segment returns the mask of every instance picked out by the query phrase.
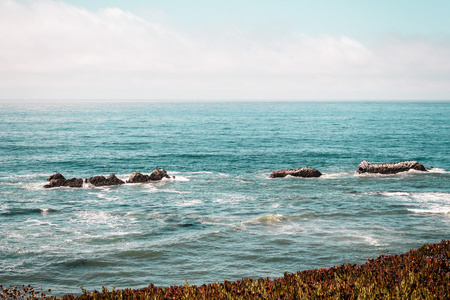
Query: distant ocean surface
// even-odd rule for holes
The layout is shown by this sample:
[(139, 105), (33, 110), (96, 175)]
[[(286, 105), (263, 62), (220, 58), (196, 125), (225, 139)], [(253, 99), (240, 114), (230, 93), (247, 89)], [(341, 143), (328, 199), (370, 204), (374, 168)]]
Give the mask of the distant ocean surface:
[[(334, 266), (346, 263), (359, 264), (383, 254), (399, 254), (427, 243), (450, 239), (450, 102), (350, 102), (346, 103), (270, 102), (226, 103), (74, 102), (0, 103), (0, 283), (4, 285), (34, 284), (57, 295), (82, 293), (78, 284), (91, 291), (102, 287), (141, 288), (152, 283), (159, 286), (183, 285), (186, 280), (195, 285), (252, 277), (280, 277), (286, 272)], [(175, 178), (147, 184), (127, 184), (123, 186), (44, 189), (46, 178), (58, 171), (67, 178), (114, 174), (126, 181), (132, 172), (151, 173), (155, 167), (164, 168)], [(375, 163), (414, 160), (434, 169), (429, 172), (410, 171), (393, 175), (360, 175), (355, 172), (362, 159)], [(271, 171), (304, 166), (319, 169), (325, 175), (312, 179), (293, 178), (269, 179)]]

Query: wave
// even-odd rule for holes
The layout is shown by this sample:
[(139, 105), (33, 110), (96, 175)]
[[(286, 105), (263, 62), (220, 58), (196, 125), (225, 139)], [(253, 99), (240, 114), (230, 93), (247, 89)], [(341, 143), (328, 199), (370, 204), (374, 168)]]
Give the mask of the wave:
[(386, 197), (390, 197), (403, 200), (408, 200), (410, 196), (410, 193), (406, 192), (386, 192), (382, 191), (384, 192), (376, 192), (370, 193), (368, 194), (373, 194), (382, 196)]
[(437, 207), (433, 209), (407, 209), (407, 211), (408, 211), (419, 214), (435, 214), (450, 215), (450, 206), (446, 207)]
[(345, 230), (337, 232), (342, 234), (342, 235), (339, 239), (343, 240), (352, 241), (362, 241), (372, 246), (379, 247), (389, 246), (389, 243), (384, 243), (375, 237), (369, 234), (367, 234), (357, 231), (350, 231)]
[(405, 171), (392, 174), (370, 173), (358, 173), (355, 171), (353, 172), (353, 176), (360, 177), (400, 177), (411, 176), (433, 174), (450, 174), (450, 172), (445, 170), (446, 169), (438, 168), (433, 168), (431, 169), (427, 169), (427, 171), (423, 171), (412, 169)]
[(382, 247), (389, 246), (389, 243), (382, 243), (378, 240), (373, 237), (369, 236), (362, 236), (363, 239), (368, 243), (373, 246), (378, 247)]
[(312, 224), (308, 221), (318, 216), (313, 213), (306, 213), (304, 214), (289, 216), (278, 214), (270, 214), (254, 218), (240, 224), (236, 231), (250, 231), (258, 235), (296, 235), (300, 233), (304, 233), (312, 230), (316, 230), (318, 228), (312, 229), (307, 226), (305, 228), (305, 224)]
[(158, 191), (166, 193), (181, 194), (190, 194), (193, 192), (189, 191), (180, 191), (173, 189), (160, 189), (162, 190), (158, 190)]
[(450, 171), (444, 170), (446, 169), (438, 168), (430, 168), (432, 169), (428, 169), (429, 174), (430, 173), (445, 174), (450, 174)]
[(418, 200), (423, 202), (438, 201), (448, 201), (450, 204), (450, 193), (440, 192), (379, 192), (379, 194), (389, 197), (405, 198), (403, 197), (405, 197), (412, 200)]
[(255, 218), (254, 218), (244, 223), (244, 224), (255, 225), (263, 225), (268, 226), (280, 224), (283, 222), (290, 220), (290, 218), (280, 214), (271, 214), (263, 216)]
[(352, 173), (346, 172), (337, 172), (335, 173), (322, 173), (321, 179), (340, 179), (344, 178), (349, 177), (353, 174)]
[(450, 205), (450, 193), (436, 192), (428, 192), (426, 193), (411, 193), (411, 196), (415, 199), (426, 202), (435, 201), (444, 201), (449, 203)]
[(114, 264), (113, 262), (109, 262), (100, 260), (89, 259), (81, 258), (83, 259), (68, 260), (64, 262), (56, 263), (53, 265), (71, 268), (83, 267), (82, 268), (106, 267)]
[[(106, 188), (102, 188), (104, 189), (99, 189), (99, 191), (97, 192), (90, 192), (87, 194), (94, 195), (98, 198), (104, 201), (112, 201), (119, 200), (120, 198), (119, 196), (115, 195), (116, 196), (111, 196), (106, 193), (108, 193), (108, 189)], [(101, 188), (100, 186), (99, 188)]]
[(59, 211), (54, 209), (48, 208), (40, 208), (40, 211), (42, 215), (47, 215), (51, 213), (53, 213)]
[(51, 222), (42, 221), (37, 219), (29, 219), (24, 222), (26, 223), (32, 223), (33, 226), (37, 225), (39, 226), (43, 226), (47, 225), (57, 227), (60, 225), (54, 224)]
[(122, 216), (115, 215), (109, 212), (99, 211), (84, 210), (75, 212), (75, 216), (70, 221), (75, 223), (91, 225), (89, 224), (95, 224), (106, 225), (110, 228), (116, 228), (121, 224), (130, 221)]
[(177, 181), (182, 182), (189, 182), (190, 180), (190, 179), (184, 176), (177, 175), (175, 176), (174, 176), (170, 179), (164, 178), (163, 180)]
[(135, 259), (149, 259), (157, 257), (164, 254), (164, 251), (154, 250), (145, 248), (145, 249), (140, 250), (134, 249), (122, 251), (115, 253), (112, 254), (113, 257), (119, 260), (129, 260), (134, 258)]
[(380, 194), (387, 197), (392, 197), (405, 202), (416, 207), (412, 208), (407, 208), (407, 210), (414, 213), (425, 214), (441, 214), (446, 215), (450, 214), (450, 193), (438, 192), (381, 192)]
[(10, 216), (21, 215), (26, 215), (39, 214), (46, 215), (51, 213), (58, 212), (58, 210), (49, 208), (15, 208), (9, 209), (9, 208), (2, 205), (0, 215), (6, 215)]

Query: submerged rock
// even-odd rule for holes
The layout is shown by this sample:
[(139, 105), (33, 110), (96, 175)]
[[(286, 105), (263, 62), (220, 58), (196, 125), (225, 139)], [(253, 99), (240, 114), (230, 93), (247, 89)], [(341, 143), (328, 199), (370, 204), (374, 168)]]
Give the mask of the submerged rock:
[(372, 164), (369, 162), (364, 160), (359, 164), (357, 172), (361, 174), (362, 173), (372, 173), (389, 174), (393, 174), (401, 172), (408, 171), (412, 169), (420, 171), (427, 171), (423, 165), (416, 161), (407, 161), (395, 163)]
[(116, 175), (114, 174), (110, 174), (108, 178), (106, 178), (103, 176), (96, 176), (89, 178), (85, 179), (85, 183), (89, 183), (95, 186), (104, 186), (121, 185), (125, 183), (125, 182), (116, 177)]
[(321, 172), (315, 169), (307, 167), (303, 167), (303, 168), (281, 170), (274, 172), (270, 175), (270, 178), (278, 178), (288, 176), (288, 175), (296, 177), (303, 177), (307, 178), (314, 177), (319, 177), (323, 174)]
[(163, 169), (155, 168), (155, 170), (149, 175), (144, 174), (137, 172), (132, 173), (127, 183), (144, 183), (152, 181), (158, 181), (163, 179), (164, 178), (170, 178), (170, 177), (167, 173), (167, 171)]
[(50, 184), (44, 185), (44, 188), (48, 188), (61, 187), (65, 186), (66, 187), (82, 187), (83, 185), (83, 180), (80, 178), (76, 178), (66, 179), (63, 175), (59, 173), (55, 173), (47, 178), (47, 182), (48, 180)]

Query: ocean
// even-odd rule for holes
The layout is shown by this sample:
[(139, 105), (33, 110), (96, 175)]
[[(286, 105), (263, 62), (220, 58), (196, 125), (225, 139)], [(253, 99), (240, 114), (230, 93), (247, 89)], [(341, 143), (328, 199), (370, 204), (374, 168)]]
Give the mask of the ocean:
[[(399, 254), (427, 243), (434, 243), (450, 237), (450, 102), (236, 102), (42, 101), (22, 102), (0, 102), (0, 284), (7, 285), (33, 284), (58, 295), (82, 293), (79, 284), (91, 291), (103, 288), (142, 288), (152, 283), (158, 286), (211, 283), (244, 278), (281, 277), (286, 272), (323, 268), (344, 264), (361, 264), (382, 254)], [(67, 178), (115, 174), (124, 181), (134, 172), (151, 173), (155, 167), (164, 168), (172, 178), (145, 184), (126, 184), (121, 186), (43, 189), (47, 177), (58, 171)], [(391, 175), (359, 174), (355, 172), (362, 160), (378, 163), (417, 160), (426, 167), (434, 166), (429, 172), (411, 171)], [(319, 178), (268, 178), (275, 170), (305, 167), (316, 168), (324, 174)]]

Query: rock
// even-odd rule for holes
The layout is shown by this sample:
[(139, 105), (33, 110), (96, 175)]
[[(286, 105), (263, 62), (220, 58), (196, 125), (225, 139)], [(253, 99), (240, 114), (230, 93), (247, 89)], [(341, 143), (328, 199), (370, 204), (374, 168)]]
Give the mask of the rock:
[(164, 178), (169, 178), (170, 180), (170, 176), (168, 176), (167, 171), (163, 169), (155, 168), (155, 169), (150, 175), (150, 179), (153, 180), (162, 180)]
[(289, 169), (285, 170), (281, 170), (274, 172), (270, 175), (270, 178), (277, 178), (284, 177), (288, 175), (296, 177), (304, 177), (308, 178), (313, 177), (319, 177), (323, 174), (321, 172), (315, 169), (307, 167), (302, 167), (304, 168)]
[(56, 179), (64, 179), (65, 181), (65, 177), (61, 174), (59, 173), (56, 173), (52, 175), (47, 178), (47, 181), (50, 181)]
[(125, 182), (116, 177), (116, 175), (114, 174), (110, 174), (108, 178), (106, 178), (103, 176), (96, 176), (89, 178), (85, 179), (85, 183), (89, 183), (95, 186), (104, 186), (121, 185), (125, 183)]
[(50, 184), (44, 185), (44, 188), (48, 188), (61, 187), (65, 186), (66, 187), (82, 187), (83, 185), (83, 181), (81, 178), (77, 178), (65, 179), (65, 177), (59, 173), (57, 173), (52, 175), (47, 178), (47, 182), (48, 180)]
[(83, 182), (82, 178), (70, 178), (72, 179), (67, 179), (66, 181), (66, 185), (64, 186), (73, 187), (81, 187), (83, 186)]
[(373, 164), (367, 161), (363, 160), (358, 167), (357, 173), (370, 173), (391, 174), (395, 174), (401, 172), (407, 171), (412, 169), (422, 171), (427, 171), (423, 165), (416, 161), (407, 161), (395, 163)]
[(163, 169), (155, 168), (155, 170), (149, 175), (144, 174), (137, 172), (132, 173), (127, 183), (146, 183), (146, 182), (162, 180), (164, 178), (170, 178), (170, 177), (167, 173), (167, 171)]
[(127, 183), (142, 183), (150, 181), (149, 177), (151, 176), (147, 175), (146, 175), (139, 172), (133, 172), (130, 176), (129, 180), (127, 180)]

